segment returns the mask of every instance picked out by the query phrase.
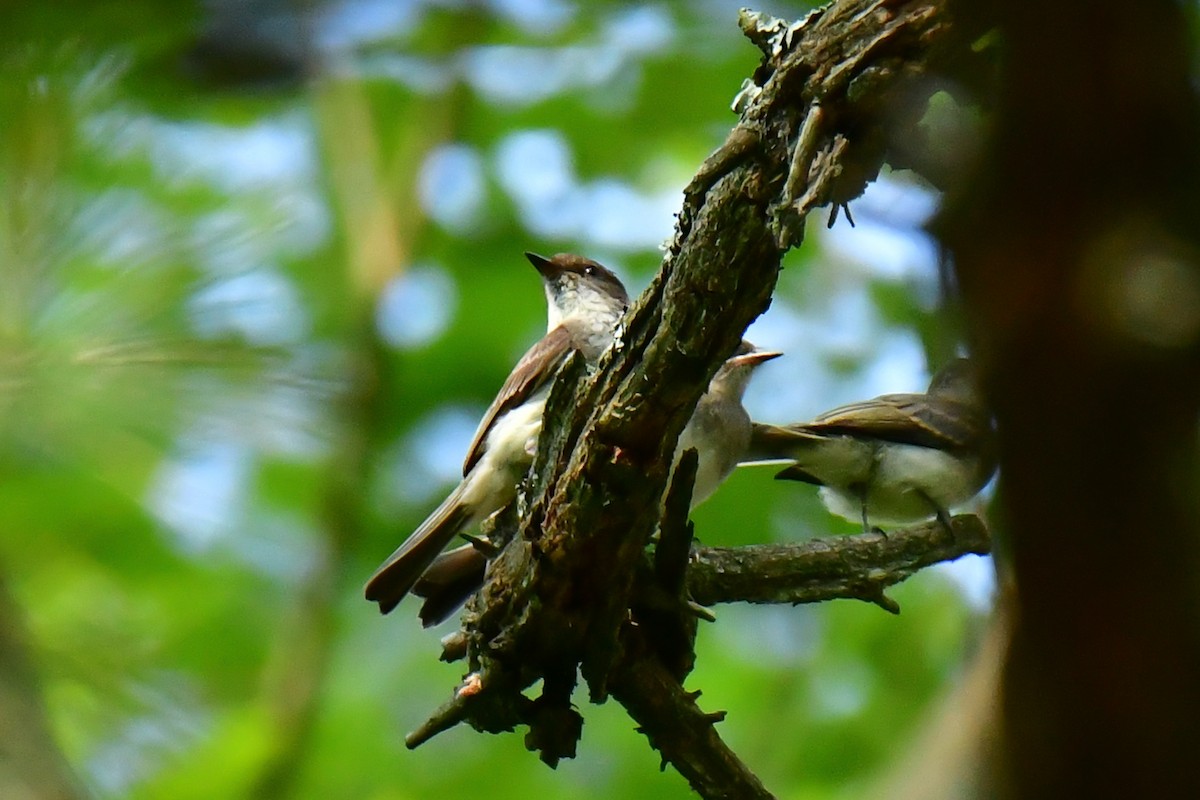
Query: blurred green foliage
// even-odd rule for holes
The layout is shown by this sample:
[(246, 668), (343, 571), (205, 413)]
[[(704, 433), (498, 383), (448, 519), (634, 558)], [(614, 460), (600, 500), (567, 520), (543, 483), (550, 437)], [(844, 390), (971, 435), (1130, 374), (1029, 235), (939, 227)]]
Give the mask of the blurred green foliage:
[[(540, 291), (520, 252), (579, 250), (614, 265), (636, 289), (647, 283), (670, 227), (670, 200), (734, 122), (728, 104), (758, 60), (735, 26), (736, 4), (402, 3), (137, 3), (10, 6), (0, 21), (0, 561), (2, 573), (0, 753), (10, 772), (47, 790), (73, 772), (81, 796), (128, 798), (690, 797), (615, 704), (588, 708), (580, 756), (552, 772), (523, 750), (520, 734), (490, 737), (458, 729), (409, 754), (402, 739), (457, 683), (461, 667), (437, 663), (439, 631), (421, 631), (408, 604), (386, 619), (360, 598), (361, 582), (446, 491), (476, 417), (544, 321)], [(893, 760), (958, 666), (978, 620), (948, 580), (927, 572), (897, 590), (902, 617), (845, 601), (818, 608), (724, 608), (700, 634), (698, 667), (688, 686), (704, 690), (704, 707), (730, 711), (721, 732), (781, 797), (854, 797)], [(867, 391), (920, 389), (887, 384), (888, 364), (924, 348), (941, 357), (952, 337), (937, 324), (929, 274), (881, 272), (814, 237), (787, 264), (764, 346), (797, 345), (756, 407), (799, 418)], [(811, 491), (744, 470), (694, 516), (704, 542), (741, 543), (854, 530), (824, 513)], [(812, 336), (838, 319), (851, 333)], [(0, 791), (12, 782), (0, 757)], [(769, 11), (799, 17), (802, 5)]]

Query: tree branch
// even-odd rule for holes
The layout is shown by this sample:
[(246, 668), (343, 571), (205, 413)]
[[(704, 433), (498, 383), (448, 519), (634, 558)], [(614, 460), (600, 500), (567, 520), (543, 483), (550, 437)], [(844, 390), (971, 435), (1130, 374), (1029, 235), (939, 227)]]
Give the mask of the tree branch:
[(953, 517), (953, 536), (937, 520), (884, 534), (872, 533), (787, 544), (756, 545), (743, 547), (701, 547), (694, 551), (687, 581), (693, 600), (705, 605), (733, 602), (770, 603), (809, 603), (847, 597), (875, 603), (896, 614), (900, 607), (883, 593), (885, 589), (936, 563), (953, 560), (967, 554), (989, 554), (991, 537), (982, 521), (972, 514)]
[(730, 798), (738, 800), (773, 797), (757, 777), (720, 738), (714, 725), (725, 717), (725, 712), (705, 713), (695, 704), (700, 692), (686, 692), (662, 666), (650, 659), (641, 658), (617, 665), (612, 682), (613, 696), (624, 706), (654, 747), (662, 753), (663, 767), (669, 762), (676, 767), (697, 793), (706, 798)]
[[(462, 706), (428, 729), (432, 734), (460, 717), (487, 731), (522, 722), (532, 727), (526, 743), (550, 763), (575, 750), (551, 735), (568, 729), (569, 696), (560, 691), (582, 673), (594, 700), (602, 700), (611, 689), (703, 796), (768, 796), (734, 759), (711, 728), (690, 734), (698, 710), (679, 684), (687, 664), (670, 669), (656, 662), (631, 620), (647, 545), (655, 530), (676, 440), (716, 368), (735, 348), (748, 324), (768, 307), (784, 250), (800, 242), (807, 214), (819, 205), (847, 203), (877, 175), (886, 147), (881, 131), (892, 116), (894, 99), (926, 71), (950, 38), (940, 0), (849, 0), (837, 2), (796, 26), (746, 13), (742, 30), (764, 50), (765, 58), (739, 97), (740, 121), (687, 187), (675, 234), (659, 274), (628, 314), (615, 343), (589, 378), (579, 364), (564, 370), (548, 402), (533, 478), (518, 504), (521, 514), (504, 516), (492, 538), (507, 545), (488, 569), (486, 583), (464, 617), (471, 674), (482, 677)], [(560, 690), (531, 702), (519, 693), (539, 679)]]

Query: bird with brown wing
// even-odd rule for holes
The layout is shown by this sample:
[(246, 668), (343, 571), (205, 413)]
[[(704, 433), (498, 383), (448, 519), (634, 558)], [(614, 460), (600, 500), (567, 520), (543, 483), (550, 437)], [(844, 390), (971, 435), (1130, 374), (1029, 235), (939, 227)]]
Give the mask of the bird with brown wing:
[(744, 464), (791, 461), (776, 477), (818, 485), (820, 499), (833, 514), (862, 523), (865, 532), (874, 523), (910, 523), (935, 516), (949, 527), (949, 510), (973, 498), (989, 480), (996, 467), (992, 425), (968, 359), (955, 359), (942, 368), (933, 378), (926, 393), (892, 394), (835, 408), (808, 422), (781, 426), (755, 423), (750, 448)]
[(572, 352), (577, 351), (593, 363), (612, 341), (614, 328), (628, 306), (627, 292), (616, 275), (592, 260), (571, 254), (560, 254), (549, 259), (530, 253), (524, 254), (540, 273), (548, 306), (547, 333), (522, 356), (482, 418), (464, 461), (462, 480), (418, 528), (384, 562), (365, 585), (365, 596), (386, 614), (397, 605), (455, 536), (508, 505), (515, 498), (518, 485), (532, 463), (544, 407), (554, 375)]
[[(750, 443), (752, 422), (741, 401), (753, 372), (758, 366), (783, 354), (778, 352), (760, 350), (744, 340), (733, 355), (719, 367), (680, 436), (674, 452), (672, 470), (687, 449), (696, 449), (698, 458), (691, 498), (691, 507), (695, 508), (712, 494), (738, 464)], [(486, 556), (474, 545), (465, 545), (441, 554), (424, 573), (413, 589), (413, 593), (426, 599), (420, 611), (422, 622), (427, 627), (442, 622), (468, 599), (483, 583), (487, 562)]]

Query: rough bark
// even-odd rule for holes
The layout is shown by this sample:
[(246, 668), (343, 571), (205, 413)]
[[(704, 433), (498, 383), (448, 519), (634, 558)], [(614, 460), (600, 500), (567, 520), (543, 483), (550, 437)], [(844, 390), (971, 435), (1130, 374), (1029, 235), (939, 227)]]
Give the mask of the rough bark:
[(800, 543), (729, 547), (697, 547), (688, 570), (688, 587), (694, 601), (705, 605), (732, 602), (809, 604), (838, 598), (852, 598), (874, 603), (895, 614), (899, 606), (884, 593), (885, 589), (907, 578), (920, 569), (970, 553), (983, 554), (990, 553), (990, 537), (982, 521), (974, 515), (954, 516), (952, 533), (936, 521), (885, 534), (871, 533), (845, 537), (815, 539)]
[[(504, 546), (464, 619), (470, 673), (450, 701), (407, 740), (413, 747), (462, 720), (485, 732), (529, 725), (527, 745), (551, 765), (573, 754), (582, 720), (569, 701), (580, 674), (597, 702), (612, 693), (638, 721), (652, 742), (704, 797), (769, 797), (752, 773), (725, 747), (710, 724), (721, 716), (703, 714), (681, 684), (688, 671), (695, 614), (678, 579), (688, 549), (679, 547), (681, 488), (666, 505), (677, 518), (663, 522), (665, 552), (650, 567), (644, 553), (657, 526), (674, 444), (708, 380), (770, 300), (783, 252), (801, 242), (808, 213), (821, 206), (841, 207), (877, 175), (888, 148), (883, 131), (919, 110), (910, 101), (936, 62), (949, 56), (953, 42), (943, 4), (934, 0), (850, 0), (833, 4), (795, 25), (743, 12), (742, 31), (764, 51), (764, 60), (740, 96), (741, 119), (687, 187), (674, 238), (658, 275), (627, 316), (614, 347), (590, 376), (577, 361), (563, 370), (549, 400), (537, 462), (517, 512), (502, 518), (494, 535)], [(878, 563), (869, 566), (861, 538), (818, 546), (836, 549), (850, 566), (829, 596), (857, 596), (844, 583), (859, 575), (871, 600), (886, 604), (875, 568), (903, 573), (923, 561), (979, 550), (981, 546), (928, 537), (929, 552), (898, 563), (899, 552), (880, 547)], [(543, 693), (532, 701), (520, 691), (542, 679)], [(701, 581), (703, 571), (692, 564), (687, 582)], [(812, 564), (826, 559), (823, 553), (809, 553)], [(898, 536), (898, 548), (916, 540)], [(677, 643), (664, 653), (663, 638)]]

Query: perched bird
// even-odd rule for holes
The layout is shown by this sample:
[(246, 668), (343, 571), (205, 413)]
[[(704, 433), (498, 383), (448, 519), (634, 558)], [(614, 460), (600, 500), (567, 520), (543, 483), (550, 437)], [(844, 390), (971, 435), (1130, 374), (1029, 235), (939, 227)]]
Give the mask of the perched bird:
[(481, 420), (464, 460), (463, 479), (429, 517), (387, 558), (365, 585), (365, 598), (378, 603), (381, 613), (391, 612), (456, 534), (474, 526), (515, 499), (517, 487), (532, 462), (545, 402), (554, 375), (572, 352), (577, 350), (593, 363), (612, 341), (614, 328), (628, 306), (628, 294), (616, 275), (592, 260), (564, 253), (548, 259), (531, 253), (524, 254), (540, 273), (548, 306), (547, 333), (522, 356)]
[[(691, 507), (695, 508), (712, 494), (738, 464), (747, 450), (751, 435), (751, 420), (741, 402), (754, 368), (783, 354), (777, 352), (759, 350), (744, 340), (733, 356), (726, 360), (715, 374), (679, 438), (673, 458), (672, 473), (682, 454), (689, 449), (695, 449), (698, 455), (697, 468), (691, 498)], [(419, 613), (425, 627), (443, 622), (483, 584), (487, 558), (473, 545), (468, 544), (441, 554), (424, 573), (413, 589), (414, 594), (426, 598)]]
[(691, 496), (691, 508), (695, 507), (710, 497), (740, 462), (749, 447), (752, 427), (750, 416), (741, 403), (754, 370), (763, 363), (781, 356), (781, 352), (760, 350), (744, 339), (734, 354), (718, 368), (679, 438), (673, 458), (672, 473), (682, 454), (689, 449), (696, 449), (698, 454), (697, 469)]
[(748, 455), (743, 463), (791, 461), (776, 477), (819, 485), (821, 500), (832, 513), (854, 521), (861, 520), (864, 531), (870, 531), (870, 523), (908, 523), (935, 516), (949, 528), (949, 509), (974, 497), (988, 481), (996, 467), (991, 420), (977, 389), (970, 361), (956, 358), (935, 375), (926, 394), (893, 394), (836, 408), (807, 423), (782, 426), (755, 423)]

